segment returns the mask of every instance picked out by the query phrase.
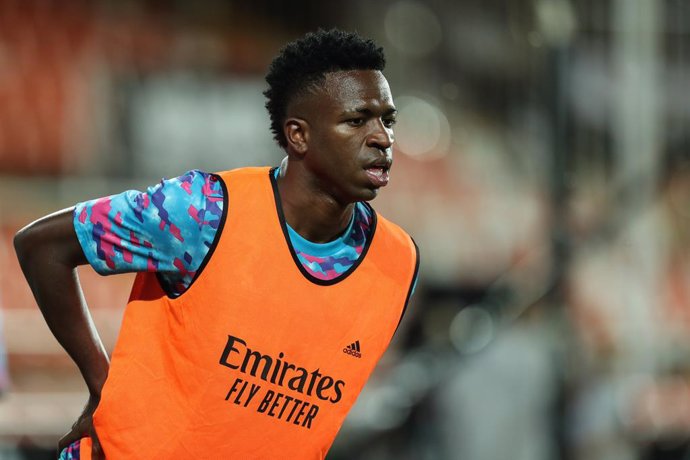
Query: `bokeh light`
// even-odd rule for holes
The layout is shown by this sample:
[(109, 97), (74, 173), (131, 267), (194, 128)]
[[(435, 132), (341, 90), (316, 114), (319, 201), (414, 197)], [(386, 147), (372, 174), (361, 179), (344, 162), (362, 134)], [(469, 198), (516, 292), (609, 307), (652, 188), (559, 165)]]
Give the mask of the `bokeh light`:
[(384, 19), (384, 26), (388, 40), (400, 53), (412, 57), (422, 57), (432, 52), (440, 44), (442, 37), (441, 25), (435, 13), (427, 4), (411, 0), (401, 0), (390, 6)]
[(395, 131), (397, 145), (400, 151), (409, 156), (419, 159), (431, 159), (443, 156), (448, 153), (451, 137), (450, 125), (446, 116), (436, 105), (424, 99), (414, 96), (403, 95), (395, 99), (396, 106), (398, 110), (397, 121)]
[(452, 343), (458, 351), (464, 354), (472, 354), (482, 350), (492, 341), (496, 333), (494, 321), (489, 312), (483, 308), (479, 307), (467, 307), (458, 313), (452, 321), (449, 328), (450, 338)]

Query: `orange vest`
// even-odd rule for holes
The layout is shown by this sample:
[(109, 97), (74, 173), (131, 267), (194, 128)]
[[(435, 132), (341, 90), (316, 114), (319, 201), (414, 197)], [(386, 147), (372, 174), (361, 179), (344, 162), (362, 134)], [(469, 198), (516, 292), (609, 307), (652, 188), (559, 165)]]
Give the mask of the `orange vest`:
[(226, 212), (205, 268), (183, 295), (174, 299), (166, 297), (153, 273), (137, 274), (94, 423), (103, 449), (109, 459), (168, 459), (191, 458), (216, 459), (323, 459), (347, 414), (392, 337), (407, 304), (418, 265), (417, 251), (412, 239), (397, 226), (376, 216), (374, 234), (354, 267), (336, 281), (319, 281), (304, 271), (289, 242), (275, 181), (268, 168), (245, 168), (220, 174), (225, 190)]

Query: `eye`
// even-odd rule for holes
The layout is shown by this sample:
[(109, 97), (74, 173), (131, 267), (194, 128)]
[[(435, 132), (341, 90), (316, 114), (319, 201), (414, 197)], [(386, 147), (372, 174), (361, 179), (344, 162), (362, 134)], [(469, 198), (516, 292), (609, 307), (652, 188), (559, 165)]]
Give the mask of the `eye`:
[(384, 119), (383, 122), (384, 126), (388, 128), (392, 128), (396, 123), (397, 120), (394, 118), (390, 118), (388, 119)]
[(353, 118), (348, 120), (347, 119), (347, 123), (352, 126), (359, 127), (357, 126), (362, 126), (364, 123), (364, 118)]

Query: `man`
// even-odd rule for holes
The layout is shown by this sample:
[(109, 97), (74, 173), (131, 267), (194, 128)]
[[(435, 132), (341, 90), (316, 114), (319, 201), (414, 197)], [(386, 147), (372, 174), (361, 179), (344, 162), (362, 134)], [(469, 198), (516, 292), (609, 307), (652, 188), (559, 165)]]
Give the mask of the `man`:
[[(381, 73), (385, 63), (382, 49), (354, 34), (333, 30), (315, 32), (287, 45), (270, 65), (266, 95), (273, 134), (288, 155), (279, 168), (247, 168), (216, 174), (193, 171), (140, 192), (132, 191), (83, 203), (34, 222), (16, 234), (15, 245), (21, 266), (51, 331), (77, 364), (91, 394), (83, 413), (59, 445), (64, 457), (99, 458), (324, 458), (345, 417), (397, 327), (410, 297), (418, 268), (418, 252), (409, 235), (377, 214), (367, 203), (388, 183), (396, 112), (387, 81)], [(88, 262), (101, 274), (138, 271), (111, 363), (95, 330), (79, 288), (75, 267)]]

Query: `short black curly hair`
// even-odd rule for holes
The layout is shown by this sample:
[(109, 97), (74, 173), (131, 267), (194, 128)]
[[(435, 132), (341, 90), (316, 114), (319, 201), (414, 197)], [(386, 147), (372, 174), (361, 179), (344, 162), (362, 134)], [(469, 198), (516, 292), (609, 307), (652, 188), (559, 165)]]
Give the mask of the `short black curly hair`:
[(324, 78), (326, 73), (337, 71), (358, 70), (383, 70), (385, 66), (385, 57), (382, 47), (378, 47), (372, 40), (363, 38), (356, 33), (343, 31), (336, 29), (326, 30), (321, 29), (308, 33), (301, 38), (287, 44), (274, 59), (265, 78), (269, 88), (263, 93), (267, 99), (266, 105), (271, 121), (271, 128), (274, 138), (281, 147), (286, 148), (287, 140), (283, 132), (282, 125), (286, 117), (287, 107), (293, 98)]

